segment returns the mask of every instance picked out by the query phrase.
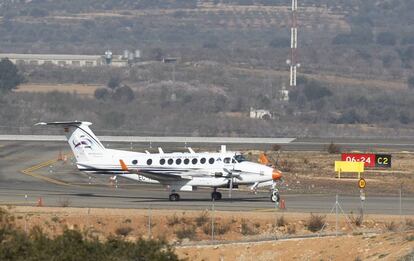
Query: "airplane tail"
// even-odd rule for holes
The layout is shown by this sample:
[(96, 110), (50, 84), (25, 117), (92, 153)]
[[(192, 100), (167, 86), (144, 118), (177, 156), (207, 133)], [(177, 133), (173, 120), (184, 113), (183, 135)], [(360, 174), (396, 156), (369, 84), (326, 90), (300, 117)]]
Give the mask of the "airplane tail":
[(72, 122), (42, 122), (35, 124), (37, 125), (58, 126), (63, 128), (69, 144), (76, 158), (77, 162), (85, 162), (93, 160), (97, 158), (101, 158), (104, 156), (105, 148), (88, 126), (93, 124), (89, 122), (74, 121)]

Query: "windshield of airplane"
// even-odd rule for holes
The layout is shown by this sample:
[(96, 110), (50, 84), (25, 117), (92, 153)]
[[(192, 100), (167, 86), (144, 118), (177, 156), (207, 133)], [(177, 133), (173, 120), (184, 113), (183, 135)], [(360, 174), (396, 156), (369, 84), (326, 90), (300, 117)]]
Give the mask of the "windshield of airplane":
[(243, 155), (239, 154), (240, 155), (235, 155), (235, 157), (234, 157), (237, 162), (240, 163), (244, 161), (247, 161), (245, 157)]

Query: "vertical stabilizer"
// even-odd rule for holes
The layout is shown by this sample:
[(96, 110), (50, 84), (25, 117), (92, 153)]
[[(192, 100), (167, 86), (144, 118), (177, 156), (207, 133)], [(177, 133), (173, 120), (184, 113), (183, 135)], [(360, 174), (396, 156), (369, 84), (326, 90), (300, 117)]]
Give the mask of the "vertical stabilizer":
[(43, 125), (60, 126), (63, 128), (65, 135), (72, 150), (76, 158), (77, 162), (85, 162), (104, 157), (105, 148), (92, 131), (89, 127), (93, 123), (87, 122), (73, 121), (75, 122), (50, 122), (46, 123), (42, 122), (35, 125)]

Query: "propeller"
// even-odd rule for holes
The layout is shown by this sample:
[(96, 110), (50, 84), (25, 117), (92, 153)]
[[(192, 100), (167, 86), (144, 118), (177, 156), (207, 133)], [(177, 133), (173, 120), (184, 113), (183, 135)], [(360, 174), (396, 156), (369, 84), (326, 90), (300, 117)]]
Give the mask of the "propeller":
[(232, 179), (236, 178), (240, 180), (242, 179), (240, 175), (240, 172), (242, 171), (235, 170), (231, 170), (224, 168), (224, 171), (227, 173), (226, 178), (228, 178), (230, 179), (229, 190), (229, 198), (232, 198), (233, 182), (235, 181)]

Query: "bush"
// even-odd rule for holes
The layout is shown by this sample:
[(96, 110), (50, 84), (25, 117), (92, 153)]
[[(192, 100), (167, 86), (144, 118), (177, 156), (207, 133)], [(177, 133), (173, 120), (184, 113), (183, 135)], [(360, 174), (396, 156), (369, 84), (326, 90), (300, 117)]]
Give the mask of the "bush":
[(332, 142), (331, 142), (328, 147), (327, 150), (328, 153), (331, 154), (339, 154), (341, 151), (340, 147)]
[[(229, 232), (231, 227), (230, 224), (231, 223), (223, 224), (219, 223), (215, 223), (214, 226), (214, 234), (217, 235), (223, 235)], [(212, 228), (211, 227), (211, 223), (204, 225), (203, 227), (203, 231), (206, 235), (210, 235), (211, 233)]]
[(405, 222), (406, 227), (409, 229), (414, 229), (414, 219), (406, 219)]
[(363, 216), (364, 215), (360, 214), (356, 216), (351, 212), (352, 213), (348, 216), (350, 221), (358, 227), (360, 227), (362, 225), (363, 221)]
[(111, 90), (115, 90), (118, 86), (119, 88), (119, 86), (121, 82), (121, 78), (118, 76), (111, 76), (111, 77), (108, 82), (107, 84), (108, 88), (113, 89)]
[(180, 223), (180, 218), (175, 214), (171, 217), (167, 217), (167, 222), (168, 226), (172, 226), (176, 225)]
[(124, 236), (124, 237), (130, 234), (133, 230), (131, 227), (123, 226), (124, 227), (120, 227), (115, 230), (115, 234), (119, 236)]
[(394, 33), (388, 32), (381, 32), (383, 33), (379, 33), (376, 40), (378, 44), (388, 46), (392, 46), (396, 44), (396, 36)]
[(241, 234), (244, 235), (254, 235), (258, 233), (252, 228), (251, 227), (245, 220), (242, 220), (241, 227)]
[(280, 151), (281, 149), (281, 145), (277, 144), (273, 144), (271, 147), (272, 150), (275, 151)]
[(276, 223), (278, 227), (281, 227), (286, 225), (287, 223), (283, 215), (277, 218), (277, 222)]
[(99, 100), (105, 100), (109, 98), (110, 97), (110, 93), (109, 93), (108, 89), (104, 88), (100, 88), (96, 89), (94, 93), (94, 97)]
[(410, 89), (414, 89), (414, 76), (412, 76), (408, 78), (407, 82), (408, 86)]
[(196, 221), (197, 226), (199, 226), (199, 227), (204, 225), (208, 220), (208, 212), (204, 210), (204, 211), (201, 212), (199, 216), (195, 218), (195, 223)]
[(287, 233), (290, 234), (295, 234), (296, 232), (296, 226), (293, 224), (289, 224), (287, 227)]
[(273, 39), (272, 39), (270, 43), (269, 44), (270, 47), (275, 48), (282, 48), (289, 47), (290, 45), (290, 39), (285, 37), (277, 37)]
[(130, 87), (125, 85), (126, 86), (121, 87), (116, 89), (114, 95), (113, 93), (113, 98), (118, 101), (125, 102), (130, 102), (135, 99), (135, 96), (133, 91)]
[(325, 216), (314, 215), (312, 212), (306, 224), (308, 230), (312, 232), (316, 232), (322, 229), (325, 223)]
[[(1, 236), (0, 253), (0, 260), (104, 260), (170, 260), (172, 261), (179, 260), (171, 247), (163, 241), (140, 239), (134, 242), (128, 242), (123, 240), (118, 237), (110, 237), (104, 241), (100, 241), (96, 238), (85, 235), (77, 230), (71, 230), (65, 229), (62, 234), (50, 239), (39, 227), (34, 227), (29, 234), (6, 223), (0, 223)], [(0, 214), (0, 218), (8, 216), (7, 212), (6, 214)]]
[(385, 222), (384, 225), (387, 231), (394, 232), (397, 230), (397, 224), (393, 221), (389, 222)]
[(186, 238), (191, 239), (191, 240), (196, 238), (196, 227), (194, 226), (184, 226), (181, 228), (176, 230), (175, 233), (178, 239), (182, 239)]

